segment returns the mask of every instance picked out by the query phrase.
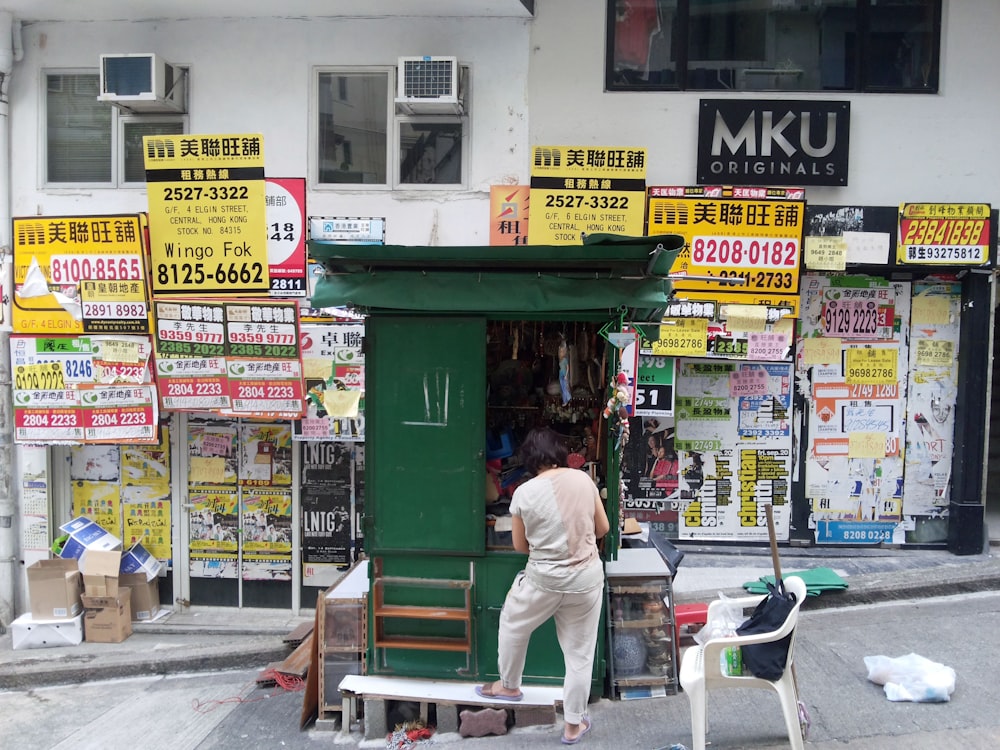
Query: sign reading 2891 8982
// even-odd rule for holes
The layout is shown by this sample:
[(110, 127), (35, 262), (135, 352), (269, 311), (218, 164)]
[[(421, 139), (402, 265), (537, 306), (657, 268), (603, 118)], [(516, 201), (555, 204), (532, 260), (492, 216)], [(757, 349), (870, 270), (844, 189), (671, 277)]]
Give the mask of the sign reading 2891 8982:
[(269, 284), (263, 145), (261, 135), (213, 135), (159, 135), (143, 137), (150, 220), (151, 281), (154, 295), (185, 294), (268, 295)]

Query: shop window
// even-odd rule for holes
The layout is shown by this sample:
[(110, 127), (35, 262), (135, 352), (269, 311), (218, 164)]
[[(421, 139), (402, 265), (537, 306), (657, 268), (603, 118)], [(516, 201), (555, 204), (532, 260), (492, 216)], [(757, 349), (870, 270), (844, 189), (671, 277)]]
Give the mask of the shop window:
[(607, 0), (607, 34), (606, 89), (612, 91), (662, 90), (835, 91), (934, 93), (938, 91), (941, 0), (746, 0), (735, 3), (720, 3), (713, 0)]
[(91, 185), (111, 187), (145, 187), (145, 180), (142, 141), (143, 135), (178, 134), (186, 132), (186, 118), (182, 116), (125, 115), (108, 103), (98, 101), (99, 77), (97, 73), (72, 73), (48, 73), (45, 77), (46, 88), (44, 100), (46, 132), (44, 166), (45, 182), (48, 187)]

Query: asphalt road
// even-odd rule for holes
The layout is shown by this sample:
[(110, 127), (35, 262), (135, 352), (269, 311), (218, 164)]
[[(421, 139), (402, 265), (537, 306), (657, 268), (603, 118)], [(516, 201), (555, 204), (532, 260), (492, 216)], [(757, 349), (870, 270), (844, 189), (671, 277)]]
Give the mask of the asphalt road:
[[(813, 722), (806, 747), (821, 750), (924, 750), (943, 748), (991, 750), (1000, 746), (1000, 689), (996, 659), (1000, 651), (1000, 592), (985, 592), (933, 599), (802, 611), (796, 658), (801, 697), (808, 707)], [(339, 733), (299, 730), (302, 694), (255, 686), (256, 670), (140, 678), (0, 693), (0, 748), (43, 750), (94, 750), (120, 746), (154, 750), (222, 750), (255, 748), (386, 747), (385, 739), (365, 740), (358, 730), (346, 738)], [(691, 741), (687, 698), (682, 694), (663, 698), (625, 701), (600, 700), (591, 706), (594, 729), (580, 747), (652, 750)], [(768, 690), (728, 690), (709, 694), (710, 750), (788, 748), (777, 698)], [(954, 668), (957, 675), (955, 692), (947, 703), (890, 702), (881, 687), (869, 681), (863, 657), (877, 655), (896, 657), (912, 652)], [(456, 744), (465, 749), (558, 747), (560, 725), (515, 729), (507, 735), (463, 739), (457, 734), (438, 734), (433, 745)]]

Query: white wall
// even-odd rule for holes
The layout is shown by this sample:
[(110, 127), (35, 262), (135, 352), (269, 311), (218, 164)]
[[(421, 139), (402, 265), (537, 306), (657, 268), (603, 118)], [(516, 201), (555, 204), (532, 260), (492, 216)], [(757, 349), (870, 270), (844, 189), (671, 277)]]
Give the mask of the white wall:
[(488, 244), (489, 187), (493, 184), (519, 184), (527, 180), (529, 157), (526, 81), (530, 21), (518, 19), (412, 18), (374, 19), (175, 21), (87, 23), (38, 23), (24, 26), (24, 59), (16, 66), (10, 89), (12, 145), (12, 215), (65, 215), (145, 211), (147, 207), (145, 190), (84, 189), (42, 189), (39, 139), (44, 138), (41, 72), (45, 69), (91, 67), (96, 73), (100, 53), (155, 52), (174, 64), (190, 66), (189, 133), (263, 133), (266, 174), (285, 177), (306, 176), (311, 151), (308, 134), (314, 106), (311, 83), (316, 65), (395, 65), (399, 55), (456, 55), (461, 64), (471, 66), (470, 177), (467, 190), (351, 192), (327, 189), (309, 189), (307, 211), (311, 215), (386, 216), (388, 244), (421, 245)]
[[(807, 200), (818, 204), (894, 205), (906, 201), (968, 201), (1000, 203), (1000, 187), (995, 176), (1000, 159), (1000, 140), (994, 135), (1000, 121), (1000, 98), (996, 95), (1000, 61), (1000, 48), (994, 39), (1000, 26), (1000, 4), (994, 0), (944, 0), (940, 94), (934, 95), (817, 93), (813, 94), (760, 92), (723, 95), (753, 99), (847, 100), (852, 103), (848, 187), (808, 187)], [(532, 145), (600, 145), (645, 146), (648, 150), (647, 184), (696, 184), (698, 105), (700, 98), (719, 98), (719, 92), (604, 92), (605, 0), (543, 0), (535, 5), (529, 87)]]
[[(307, 176), (312, 81), (315, 65), (393, 65), (400, 54), (452, 54), (471, 67), (470, 179), (466, 190), (352, 192), (348, 190), (310, 189), (307, 210), (310, 215), (386, 216), (389, 243), (413, 245), (488, 244), (488, 186), (527, 182), (531, 145), (589, 144), (647, 147), (649, 184), (691, 184), (695, 182), (698, 101), (716, 92), (604, 93), (603, 88), (605, 32), (603, 0), (541, 0), (534, 19), (446, 18), (106, 22), (29, 24), (24, 27), (25, 60), (17, 64), (11, 83), (12, 215), (131, 212), (146, 210), (144, 190), (42, 190), (38, 140), (43, 137), (40, 72), (46, 68), (96, 67), (101, 52), (155, 51), (171, 62), (191, 67), (190, 133), (261, 132), (265, 137), (266, 172), (276, 176)], [(807, 198), (814, 203), (891, 205), (910, 200), (1000, 202), (993, 173), (1000, 162), (1000, 141), (993, 134), (1000, 117), (1000, 97), (995, 96), (1000, 50), (991, 37), (1000, 26), (1000, 4), (992, 0), (945, 0), (940, 93), (936, 95), (786, 94), (730, 94), (747, 98), (844, 99), (852, 101), (849, 186), (808, 189)]]

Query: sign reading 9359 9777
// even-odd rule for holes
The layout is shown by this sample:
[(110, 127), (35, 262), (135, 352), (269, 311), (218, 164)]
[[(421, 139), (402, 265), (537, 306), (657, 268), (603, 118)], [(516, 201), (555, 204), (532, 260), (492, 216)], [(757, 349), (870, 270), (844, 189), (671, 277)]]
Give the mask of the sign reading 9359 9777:
[(151, 284), (154, 295), (179, 294), (267, 295), (270, 287), (265, 199), (264, 161), (261, 135), (214, 135), (156, 135), (143, 138), (150, 221)]
[(967, 204), (905, 203), (900, 205), (897, 260), (900, 264), (957, 265), (982, 265), (989, 261), (990, 228), (991, 208), (989, 204)]

